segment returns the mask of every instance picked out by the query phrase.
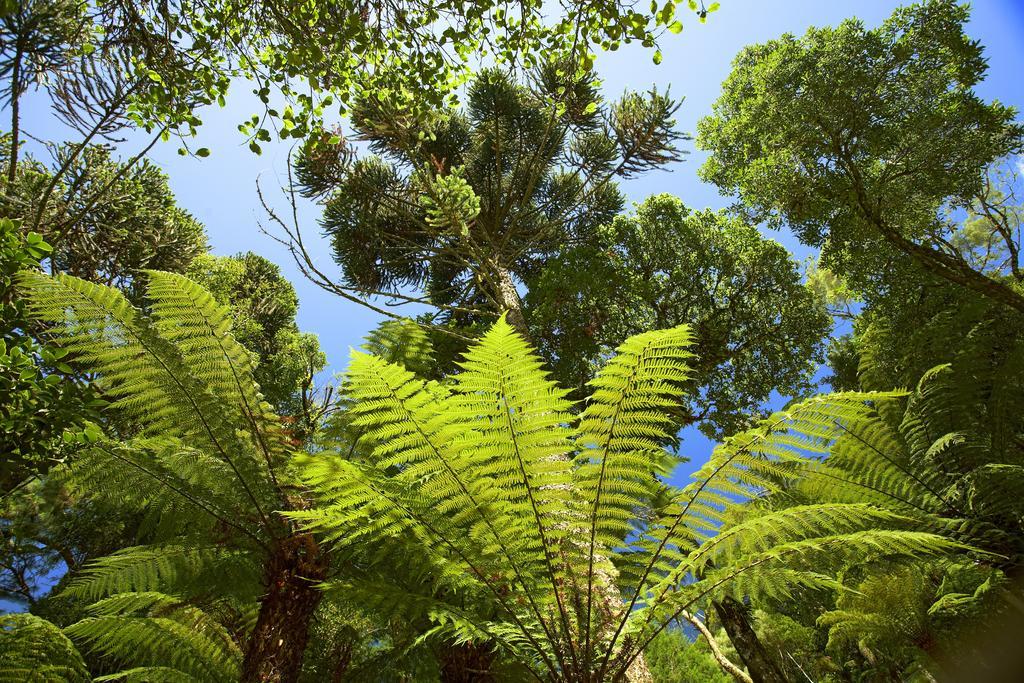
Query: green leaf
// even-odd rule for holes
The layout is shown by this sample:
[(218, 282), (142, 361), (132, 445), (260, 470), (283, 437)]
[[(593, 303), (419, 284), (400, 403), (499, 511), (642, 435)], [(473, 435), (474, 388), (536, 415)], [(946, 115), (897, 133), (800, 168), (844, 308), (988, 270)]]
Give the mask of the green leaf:
[(675, 21), (668, 26), (668, 31), (674, 34), (679, 34), (683, 29), (683, 24), (679, 21)]
[(200, 148), (196, 151), (196, 156), (203, 158), (210, 156), (210, 150), (204, 147)]
[(663, 59), (662, 52), (658, 49), (653, 56), (653, 61), (655, 65), (660, 65)]

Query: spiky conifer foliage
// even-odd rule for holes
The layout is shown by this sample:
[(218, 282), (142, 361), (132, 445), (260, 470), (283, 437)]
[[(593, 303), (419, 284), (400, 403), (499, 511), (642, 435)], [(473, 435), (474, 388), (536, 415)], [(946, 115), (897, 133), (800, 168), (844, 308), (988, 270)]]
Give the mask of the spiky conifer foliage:
[(294, 162), (298, 190), (323, 202), (321, 225), (331, 240), (335, 261), (343, 268), (339, 278), (328, 277), (306, 252), (296, 228), (285, 240), (305, 273), (319, 285), (348, 297), (393, 296), (396, 301), (420, 301), (434, 308), (431, 322), (473, 337), (504, 311), (521, 331), (526, 329), (516, 286), (536, 276), (548, 259), (573, 245), (594, 241), (598, 227), (616, 215), (624, 201), (614, 181), (656, 168), (681, 158), (675, 144), (686, 137), (674, 130), (674, 114), (680, 105), (665, 92), (626, 93), (618, 102), (606, 103), (600, 96), (595, 73), (564, 64), (546, 63), (521, 84), (510, 71), (486, 68), (468, 84), (465, 109), (438, 109), (416, 118), (402, 105), (370, 93), (355, 105), (352, 118), (356, 139), (367, 141), (374, 156), (361, 156), (340, 136), (310, 139)]
[[(400, 585), (375, 577), (346, 579), (345, 588), (370, 605), (428, 615), (440, 632), (462, 641), (490, 641), (541, 680), (588, 681), (619, 679), (642, 650), (672, 619), (715, 596), (785, 595), (799, 586), (833, 586), (828, 572), (851, 558), (941, 554), (960, 545), (916, 527), (910, 517), (865, 503), (807, 505), (762, 516), (715, 536), (724, 511), (737, 497), (764, 493), (803, 459), (776, 443), (782, 423), (821, 433), (837, 420), (864, 413), (883, 394), (851, 394), (809, 403), (723, 445), (687, 489), (672, 489), (659, 478), (670, 464), (663, 446), (687, 371), (690, 334), (685, 326), (631, 337), (594, 382), (594, 392), (581, 414), (573, 416), (565, 392), (548, 379), (537, 356), (507, 322), (501, 320), (467, 354), (449, 385), (423, 381), (404, 368), (357, 351), (346, 376), (354, 420), (370, 455), (362, 462), (322, 453), (305, 461), (302, 474), (320, 504), (316, 508), (288, 513), (328, 541), (353, 550), (399, 544), (423, 571), (420, 585)], [(619, 604), (597, 599), (601, 584), (617, 587), (625, 600)]]

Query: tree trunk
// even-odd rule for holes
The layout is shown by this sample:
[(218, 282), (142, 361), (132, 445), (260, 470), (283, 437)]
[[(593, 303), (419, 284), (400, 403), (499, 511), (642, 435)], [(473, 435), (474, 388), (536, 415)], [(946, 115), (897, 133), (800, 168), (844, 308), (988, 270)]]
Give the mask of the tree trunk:
[(746, 607), (731, 597), (713, 603), (715, 610), (754, 683), (786, 683), (788, 679), (783, 671), (763, 646), (749, 621)]
[(497, 680), (491, 670), (495, 658), (495, 651), (486, 644), (478, 644), (470, 643), (456, 644), (452, 643), (441, 652), (439, 658), (441, 683), (491, 683)]
[(876, 225), (884, 238), (931, 273), (1009, 307), (1024, 314), (1024, 296), (1008, 285), (975, 270), (966, 263), (936, 249), (909, 240), (889, 225), (876, 218)]
[(327, 560), (311, 534), (294, 534), (275, 543), (266, 571), (266, 592), (261, 602), (257, 623), (249, 640), (243, 663), (241, 680), (245, 683), (294, 683), (298, 679), (307, 642), (311, 620), (322, 595), (316, 584), (326, 576)]
[(888, 223), (880, 214), (869, 199), (859, 172), (855, 164), (847, 163), (847, 169), (853, 179), (859, 207), (864, 216), (878, 231), (880, 235), (897, 249), (915, 261), (930, 273), (971, 290), (983, 296), (1007, 306), (1024, 314), (1024, 295), (1013, 288), (974, 269), (963, 260), (926, 245), (917, 243), (903, 235), (899, 228)]
[(530, 337), (524, 314), (522, 301), (510, 272), (502, 266), (495, 266), (499, 280), (496, 286), (497, 290), (496, 294), (501, 308), (506, 314), (506, 319), (511, 326), (529, 341)]
[(343, 643), (337, 646), (332, 653), (334, 663), (331, 680), (332, 683), (343, 683), (350, 667), (354, 648), (353, 644), (350, 640), (346, 639)]
[(16, 53), (13, 61), (10, 106), (11, 104), (11, 145), (9, 155), (9, 165), (7, 170), (8, 194), (13, 193), (13, 185), (16, 179), (20, 139), (20, 86), (23, 51), (21, 38), (19, 38)]
[(711, 651), (713, 656), (725, 673), (731, 676), (738, 683), (753, 683), (751, 677), (733, 662), (728, 659), (722, 652), (718, 642), (702, 620), (696, 616), (684, 611), (681, 615), (684, 619), (694, 626), (705, 639)]

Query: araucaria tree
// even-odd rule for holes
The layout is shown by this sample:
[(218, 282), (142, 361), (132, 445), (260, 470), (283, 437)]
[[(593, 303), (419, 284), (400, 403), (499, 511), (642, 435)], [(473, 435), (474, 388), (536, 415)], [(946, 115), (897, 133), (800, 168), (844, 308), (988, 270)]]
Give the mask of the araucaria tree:
[[(322, 224), (342, 273), (336, 278), (305, 250), (299, 228), (271, 214), (302, 270), (318, 285), (346, 297), (401, 305), (424, 303), (435, 311), (420, 319), (435, 329), (471, 339), (504, 311), (514, 327), (534, 342), (560, 382), (583, 397), (592, 374), (624, 339), (645, 330), (691, 323), (700, 357), (690, 380), (694, 390), (679, 423), (698, 423), (715, 435), (746, 426), (773, 390), (794, 396), (804, 392), (830, 322), (821, 303), (802, 283), (798, 265), (779, 244), (760, 235), (753, 225), (718, 212), (693, 212), (680, 201), (666, 195), (649, 198), (632, 216), (619, 216), (625, 202), (616, 182), (679, 160), (682, 135), (673, 128), (677, 104), (662, 93), (629, 94), (609, 106), (600, 100), (593, 73), (576, 74), (567, 66), (548, 64), (525, 86), (498, 70), (486, 71), (470, 86), (465, 110), (439, 110), (423, 121), (371, 99), (355, 110), (355, 134), (381, 156), (359, 157), (340, 136), (310, 142), (296, 159), (296, 181), (302, 192), (323, 201)], [(449, 371), (464, 343), (435, 334), (439, 371)]]
[(324, 199), (323, 225), (343, 272), (337, 282), (320, 271), (303, 248), (295, 226), (284, 226), (300, 266), (317, 283), (343, 295), (376, 296), (427, 303), (439, 311), (434, 320), (456, 332), (491, 322), (505, 310), (510, 323), (523, 333), (529, 333), (518, 288), (535, 277), (547, 259), (574, 244), (588, 242), (622, 207), (624, 201), (613, 180), (655, 168), (679, 158), (675, 144), (682, 136), (672, 128), (677, 102), (653, 90), (645, 95), (629, 93), (611, 106), (601, 101), (594, 75), (569, 64), (545, 63), (529, 84), (518, 84), (506, 70), (486, 69), (469, 86), (465, 110), (438, 109), (413, 118), (387, 99), (367, 95), (353, 111), (353, 128), (378, 156), (356, 157), (348, 142), (337, 136), (311, 141), (296, 160), (297, 182), (303, 194)]

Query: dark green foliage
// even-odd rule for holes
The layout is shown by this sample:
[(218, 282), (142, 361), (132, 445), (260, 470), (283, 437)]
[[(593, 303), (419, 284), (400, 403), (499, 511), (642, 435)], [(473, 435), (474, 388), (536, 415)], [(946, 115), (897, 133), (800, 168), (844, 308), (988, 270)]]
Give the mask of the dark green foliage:
[(542, 352), (556, 375), (569, 386), (583, 388), (610, 350), (631, 334), (689, 323), (695, 334), (694, 385), (700, 389), (691, 393), (683, 422), (699, 422), (710, 435), (734, 432), (749, 422), (773, 390), (789, 396), (810, 392), (810, 376), (821, 357), (821, 342), (832, 325), (819, 298), (802, 284), (797, 264), (779, 243), (763, 238), (755, 227), (720, 213), (691, 210), (671, 196), (661, 195), (647, 199), (632, 216), (620, 216), (596, 231), (593, 240), (573, 247), (549, 260), (524, 299), (532, 329)]
[(208, 290), (218, 302), (229, 307), (232, 315), (232, 335), (244, 346), (256, 355), (254, 375), (263, 396), (281, 415), (290, 417), (307, 432), (312, 426), (304, 422), (313, 417), (305, 413), (304, 394), (312, 391), (314, 378), (327, 364), (315, 335), (299, 332), (295, 319), (298, 308), (298, 299), (292, 286), (281, 274), (279, 268), (263, 257), (249, 252), (232, 257), (201, 256), (194, 260), (187, 271), (189, 277)]
[(206, 250), (205, 229), (195, 218), (177, 205), (166, 175), (147, 159), (131, 165), (116, 159), (106, 147), (91, 146), (84, 149), (72, 161), (69, 156), (77, 149), (72, 145), (62, 145), (56, 149), (56, 166), (71, 161), (63, 175), (54, 178), (55, 170), (27, 156), (20, 162), (14, 182), (2, 184), (2, 206), (8, 215), (23, 217), (29, 224), (36, 218), (46, 187), (52, 182), (57, 182), (39, 221), (43, 236), (53, 246), (49, 266), (52, 272), (64, 272), (88, 280), (119, 287), (137, 303), (145, 286), (139, 279), (146, 268), (181, 273), (194, 258)]
[(36, 327), (28, 320), (23, 299), (15, 280), (19, 272), (38, 268), (39, 262), (49, 256), (51, 249), (38, 233), (22, 234), (19, 223), (0, 218), (0, 336), (0, 454), (0, 490), (6, 493), (30, 476), (44, 472), (73, 450), (75, 442), (89, 420), (95, 418), (98, 405), (95, 395), (81, 380), (76, 379), (61, 350), (39, 343)]
[(157, 0), (136, 3), (106, 0), (97, 4), (111, 35), (127, 44), (139, 63), (129, 72), (157, 84), (138, 99), (134, 113), (140, 123), (150, 124), (166, 115), (172, 128), (186, 134), (201, 122), (194, 113), (197, 104), (223, 100), (231, 78), (240, 76), (253, 82), (252, 92), (264, 106), (239, 126), (256, 154), (274, 137), (300, 139), (323, 129), (323, 120), (368, 93), (386, 99), (395, 110), (416, 114), (451, 102), (453, 88), (464, 83), (479, 56), (529, 68), (552, 56), (567, 58), (569, 72), (592, 65), (597, 46), (610, 49), (634, 42), (652, 48), (666, 32), (677, 33), (682, 27), (673, 4), (649, 8), (604, 0), (596, 3), (569, 2), (553, 11), (535, 2), (512, 9), (492, 0), (472, 2), (408, 2), (397, 5), (368, 5), (350, 0), (321, 0), (299, 4), (274, 0), (217, 0), (200, 4), (177, 2), (168, 8)]
[(645, 650), (645, 655), (654, 683), (732, 683), (733, 678), (723, 673), (709, 652), (700, 645), (701, 641), (691, 642), (680, 628), (668, 628), (655, 638)]
[[(927, 520), (933, 528), (983, 551), (960, 562), (914, 562), (909, 565), (855, 564), (845, 568), (843, 584), (855, 592), (839, 591), (833, 598), (806, 596), (801, 601), (811, 609), (799, 614), (782, 606), (805, 627), (829, 638), (814, 650), (789, 650), (808, 669), (821, 671), (824, 656), (835, 671), (862, 672), (885, 679), (972, 662), (966, 671), (985, 677), (1014, 657), (987, 629), (1014, 613), (1021, 589), (1012, 580), (1021, 574), (1024, 509), (1021, 384), (1024, 374), (1019, 318), (1013, 311), (950, 284), (932, 284), (914, 306), (891, 308), (872, 306), (858, 322), (846, 363), (859, 363), (859, 383), (868, 388), (908, 384), (915, 388), (905, 400), (878, 400), (872, 411), (853, 420), (838, 420), (826, 430), (789, 430), (776, 446), (822, 453), (821, 463), (810, 461), (782, 491), (757, 504), (771, 509), (809, 503), (860, 501)], [(943, 365), (925, 369), (926, 362), (944, 361)]]
[(50, 681), (65, 681), (69, 683), (85, 683), (91, 680), (81, 656), (69, 639), (53, 624), (29, 614), (0, 615), (0, 661), (0, 681), (24, 681), (30, 683), (44, 683)]

